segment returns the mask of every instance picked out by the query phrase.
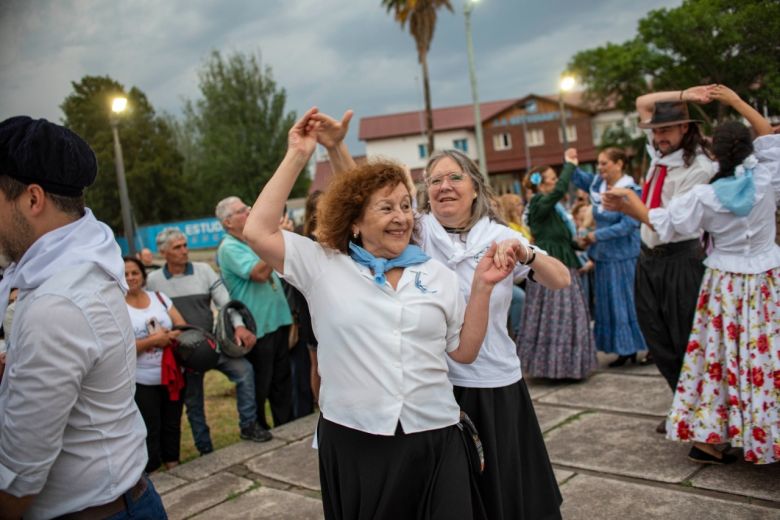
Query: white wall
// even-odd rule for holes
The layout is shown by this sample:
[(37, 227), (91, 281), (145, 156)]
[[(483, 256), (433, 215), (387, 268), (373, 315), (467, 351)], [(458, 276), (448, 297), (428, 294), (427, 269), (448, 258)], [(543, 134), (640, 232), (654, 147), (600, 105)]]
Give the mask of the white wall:
[[(425, 135), (409, 136), (366, 141), (366, 156), (371, 157), (381, 156), (401, 162), (412, 168), (424, 168), (428, 158), (419, 158), (418, 145), (428, 143)], [(434, 137), (434, 145), (437, 150), (454, 148), (454, 141), (460, 139), (467, 139), (467, 155), (475, 160), (477, 159), (477, 152), (476, 141), (474, 132), (467, 130), (439, 132)]]

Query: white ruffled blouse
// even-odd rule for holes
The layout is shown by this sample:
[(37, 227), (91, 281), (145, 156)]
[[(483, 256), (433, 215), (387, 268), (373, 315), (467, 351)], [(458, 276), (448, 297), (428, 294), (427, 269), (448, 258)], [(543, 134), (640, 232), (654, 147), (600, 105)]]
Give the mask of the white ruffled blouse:
[(775, 243), (775, 213), (780, 195), (780, 135), (766, 135), (754, 140), (755, 155), (759, 162), (752, 173), (755, 186), (755, 203), (749, 214), (739, 218), (720, 203), (711, 184), (697, 185), (687, 193), (673, 199), (666, 208), (650, 209), (649, 220), (663, 241), (676, 234), (695, 233), (699, 228), (709, 232), (713, 240), (713, 248), (704, 262), (707, 267), (735, 273), (757, 274), (780, 266), (780, 248)]

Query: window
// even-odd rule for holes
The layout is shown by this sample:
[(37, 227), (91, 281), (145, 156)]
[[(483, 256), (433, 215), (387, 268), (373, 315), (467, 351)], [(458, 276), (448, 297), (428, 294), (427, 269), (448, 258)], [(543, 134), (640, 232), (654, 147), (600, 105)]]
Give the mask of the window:
[[(577, 133), (575, 125), (567, 125), (567, 139), (569, 143), (577, 141)], [(558, 130), (559, 141), (562, 143), (564, 142), (562, 132), (560, 126)]]
[(468, 152), (468, 143), (467, 139), (456, 139), (454, 140), (453, 141), (453, 146), (454, 148), (463, 152), (466, 153)]
[(418, 144), (418, 154), (420, 159), (424, 159), (428, 157), (427, 145), (425, 144)]
[(508, 133), (501, 133), (493, 136), (493, 147), (495, 151), (507, 150), (512, 148), (511, 135)]
[(545, 144), (544, 135), (543, 129), (538, 128), (536, 129), (530, 129), (526, 132), (526, 136), (527, 142), (529, 147), (541, 146)]
[(525, 107), (525, 111), (528, 113), (536, 113), (538, 110), (538, 108), (536, 100), (530, 100), (526, 103)]

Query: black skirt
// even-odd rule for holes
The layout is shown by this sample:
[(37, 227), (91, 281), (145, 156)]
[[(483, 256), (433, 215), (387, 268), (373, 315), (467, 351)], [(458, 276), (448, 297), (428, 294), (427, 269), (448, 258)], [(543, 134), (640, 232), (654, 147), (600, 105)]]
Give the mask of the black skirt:
[(477, 492), (477, 488), (470, 472), (463, 436), (457, 426), (405, 435), (399, 427), (394, 436), (373, 435), (337, 424), (321, 417), (318, 426), (320, 480), (325, 518), (343, 520), (402, 519), (434, 520), (483, 519), (484, 513)]
[(536, 520), (561, 519), (560, 506), (562, 499), (548, 455), (544, 441), (525, 382), (521, 379), (516, 383), (502, 388), (478, 388), (454, 387), (455, 396), (462, 410), (466, 411), (476, 426), (484, 448), (485, 470), (478, 480), (480, 494), (488, 517), (492, 520)]

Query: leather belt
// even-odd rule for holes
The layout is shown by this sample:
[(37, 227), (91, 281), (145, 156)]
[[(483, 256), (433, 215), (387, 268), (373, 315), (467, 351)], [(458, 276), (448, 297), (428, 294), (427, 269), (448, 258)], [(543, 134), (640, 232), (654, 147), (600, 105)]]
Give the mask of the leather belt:
[(68, 513), (57, 518), (56, 520), (88, 520), (103, 519), (111, 516), (126, 510), (126, 497), (135, 502), (141, 497), (148, 487), (146, 477), (142, 476), (134, 486), (111, 502), (104, 504), (89, 507), (78, 512)]
[(641, 251), (644, 256), (651, 257), (666, 257), (685, 252), (702, 252), (701, 242), (697, 239), (692, 239), (673, 243), (660, 244), (653, 248), (650, 248), (643, 243), (641, 246)]

